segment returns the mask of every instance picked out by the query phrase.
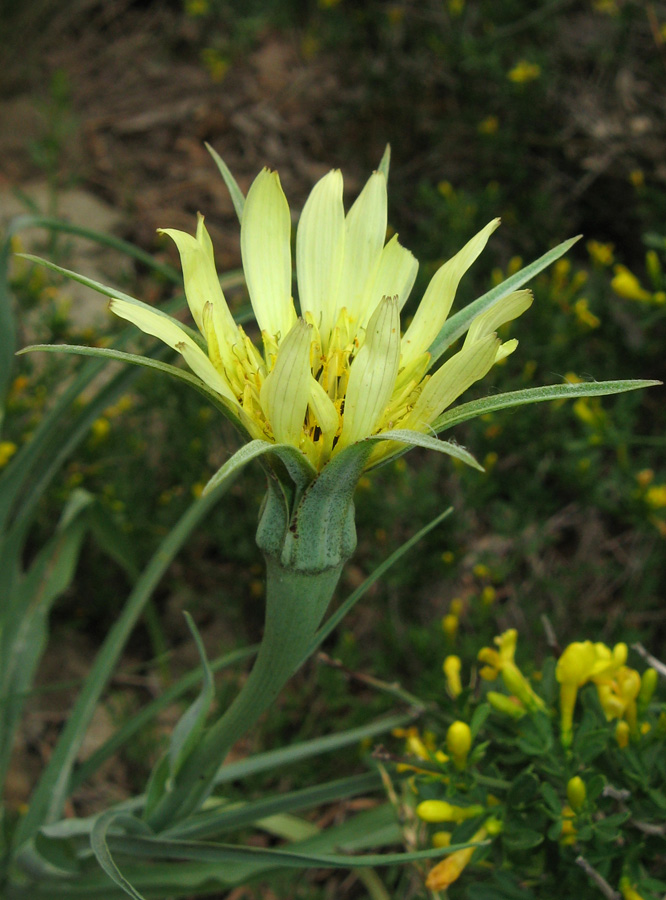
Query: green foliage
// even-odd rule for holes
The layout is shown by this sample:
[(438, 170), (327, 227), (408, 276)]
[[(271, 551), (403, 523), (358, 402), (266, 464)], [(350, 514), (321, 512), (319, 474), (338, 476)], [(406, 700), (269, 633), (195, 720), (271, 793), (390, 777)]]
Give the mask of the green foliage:
[[(607, 666), (582, 677), (570, 747), (560, 724), (564, 702), (558, 683), (567, 678), (560, 667), (568, 654), (579, 652), (580, 645), (569, 646), (556, 665), (552, 654), (541, 660), (521, 653), (531, 671), (530, 685), (545, 707), (532, 709), (508, 688), (507, 670), (514, 658), (505, 652), (509, 631), (495, 640), (500, 650), (486, 648), (477, 655), (487, 665), (479, 671), (467, 660), (463, 661), (464, 684), (441, 678), (439, 706), (428, 714), (420, 731), (413, 727), (407, 731), (407, 752), (397, 770), (414, 772), (403, 792), (399, 814), (410, 834), (420, 819), (429, 824), (417, 826), (423, 842), (433, 838), (436, 846), (463, 843), (486, 825), (485, 842), (462, 868), (459, 880), (450, 876), (450, 862), (439, 863), (428, 876), (428, 885), (436, 892), (451, 883), (448, 896), (455, 898), (499, 897), (528, 896), (536, 897), (587, 896), (596, 877), (633, 900), (655, 898), (666, 889), (663, 865), (664, 755), (666, 708), (662, 698), (653, 694), (657, 672), (644, 669), (642, 689), (640, 674), (619, 662), (627, 647), (611, 663), (610, 648), (598, 649)], [(444, 736), (451, 720), (472, 725), (473, 744), (460, 765), (455, 765), (451, 739)], [(638, 894), (624, 893), (631, 886)], [(478, 805), (470, 817), (465, 812)]]

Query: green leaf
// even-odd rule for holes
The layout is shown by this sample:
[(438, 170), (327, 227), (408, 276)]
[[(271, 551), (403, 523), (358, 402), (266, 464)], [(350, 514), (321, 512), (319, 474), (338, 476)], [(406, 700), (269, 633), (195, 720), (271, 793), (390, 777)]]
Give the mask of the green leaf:
[(540, 784), (538, 779), (532, 772), (526, 771), (520, 774), (513, 782), (511, 787), (507, 795), (507, 803), (510, 808), (521, 806), (530, 803), (539, 793)]
[(275, 444), (267, 441), (256, 439), (243, 446), (213, 475), (204, 488), (203, 493), (204, 495), (213, 490), (233, 473), (238, 471), (249, 462), (266, 454), (273, 453), (283, 462), (299, 485), (303, 488), (317, 476), (316, 470), (310, 465), (302, 453), (294, 446), (287, 444)]
[(3, 699), (0, 709), (0, 783), (2, 783), (10, 759), (14, 732), (17, 726), (34, 676), (46, 644), (48, 629), (48, 617), (53, 603), (70, 585), (78, 559), (87, 524), (84, 514), (92, 498), (82, 491), (74, 494), (66, 507), (54, 537), (42, 548), (26, 574), (19, 580), (11, 594), (3, 597), (2, 626), (0, 630), (0, 695)]
[(211, 145), (205, 142), (206, 147), (214, 160), (230, 194), (239, 222), (242, 220), (245, 198), (229, 168), (216, 151), (213, 149)]
[(187, 371), (160, 360), (111, 348), (89, 347), (78, 345), (54, 344), (44, 344), (24, 347), (17, 355), (36, 352), (62, 353), (93, 357), (107, 360), (120, 362), (155, 370), (184, 382), (199, 392), (229, 419), (241, 433), (247, 434), (244, 426), (231, 405), (219, 394), (194, 375)]
[(268, 862), (271, 866), (293, 868), (356, 868), (360, 866), (383, 866), (436, 858), (467, 847), (469, 843), (454, 844), (448, 847), (398, 853), (345, 855), (337, 853), (314, 853), (288, 849), (279, 849), (177, 840), (166, 840), (160, 837), (106, 835), (108, 847), (125, 855), (148, 859), (187, 860), (210, 861), (220, 863), (238, 861)]
[(116, 663), (128, 638), (151, 595), (177, 553), (195, 528), (230, 486), (229, 480), (216, 490), (194, 502), (188, 509), (160, 546), (137, 582), (97, 655), (90, 673), (53, 751), (49, 761), (32, 796), (29, 809), (17, 828), (15, 842), (17, 847), (28, 841), (42, 825), (55, 821), (60, 815), (67, 796), (72, 770), (82, 742), (99, 700), (111, 676)]
[(108, 845), (107, 839), (109, 828), (115, 823), (121, 824), (126, 828), (130, 828), (135, 834), (146, 833), (148, 830), (144, 823), (132, 817), (111, 810), (99, 816), (91, 835), (91, 847), (101, 867), (108, 876), (130, 896), (136, 900), (146, 900), (134, 888), (122, 874), (112, 858)]
[(528, 827), (513, 826), (510, 822), (502, 833), (502, 842), (505, 848), (510, 851), (521, 851), (531, 849), (541, 844), (544, 840), (544, 834)]
[(454, 443), (440, 440), (430, 435), (406, 429), (396, 429), (367, 437), (364, 442), (394, 441), (443, 453), (452, 457), (480, 471), (485, 471), (472, 455), (462, 447)]
[(203, 731), (206, 719), (212, 705), (215, 695), (215, 688), (211, 669), (208, 662), (203, 642), (190, 613), (184, 612), (187, 624), (194, 639), (200, 659), (203, 672), (203, 680), (200, 694), (184, 714), (175, 726), (171, 735), (169, 750), (169, 768), (170, 778), (174, 777), (198, 740)]
[(547, 805), (551, 812), (559, 817), (561, 813), (563, 802), (556, 790), (550, 783), (542, 782), (540, 789), (543, 797)]
[(433, 424), (433, 430), (440, 432), (470, 419), (502, 409), (538, 402), (552, 401), (552, 400), (611, 395), (658, 385), (662, 383), (654, 380), (617, 380), (619, 381), (592, 382), (544, 386), (499, 394), (462, 404), (443, 413)]
[[(194, 688), (203, 675), (203, 668), (197, 667), (179, 679), (165, 690), (154, 700), (130, 718), (77, 768), (72, 776), (69, 792), (73, 792), (90, 777), (104, 762), (110, 758), (135, 735), (142, 727), (155, 719), (158, 714), (186, 692)], [(223, 655), (209, 664), (214, 672), (243, 661), (256, 654), (258, 646), (251, 646)]]
[(217, 835), (254, 824), (260, 824), (260, 820), (282, 813), (291, 813), (338, 801), (363, 793), (380, 790), (383, 783), (378, 772), (371, 772), (360, 775), (352, 776), (299, 790), (273, 796), (264, 797), (254, 801), (224, 805), (218, 809), (209, 809), (178, 823), (161, 834), (167, 839), (201, 837)]
[(448, 319), (430, 348), (433, 363), (438, 360), (454, 341), (467, 331), (472, 321), (480, 314), (509, 294), (517, 290), (567, 252), (581, 237), (578, 236), (563, 242), (495, 287)]

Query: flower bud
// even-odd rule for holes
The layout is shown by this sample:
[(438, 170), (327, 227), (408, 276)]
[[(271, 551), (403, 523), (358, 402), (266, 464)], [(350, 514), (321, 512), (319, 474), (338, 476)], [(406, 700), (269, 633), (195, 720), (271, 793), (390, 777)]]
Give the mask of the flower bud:
[(577, 813), (583, 806), (586, 799), (586, 787), (584, 782), (580, 776), (575, 776), (568, 780), (566, 791), (568, 802), (572, 809)]
[(643, 673), (641, 680), (641, 685), (638, 696), (638, 705), (640, 710), (643, 711), (647, 708), (655, 692), (658, 681), (658, 672), (653, 668), (648, 668)]
[(416, 809), (416, 813), (422, 820), (430, 823), (449, 822), (459, 823), (468, 819), (474, 818), (482, 814), (486, 808), (478, 804), (474, 804), (467, 807), (461, 807), (451, 804), (446, 801), (432, 800), (427, 800), (420, 803)]
[(495, 691), (489, 691), (486, 695), (487, 700), (495, 710), (517, 720), (521, 718), (526, 714), (526, 710), (518, 699)]
[(468, 725), (461, 721), (455, 721), (449, 728), (447, 732), (446, 741), (447, 749), (453, 760), (457, 768), (461, 770), (465, 768), (468, 754), (472, 744), (472, 738), (471, 731)]
[(448, 655), (444, 661), (443, 666), (443, 670), (446, 677), (447, 689), (450, 696), (454, 699), (460, 695), (463, 689), (460, 677), (461, 665), (461, 661), (459, 657), (454, 655)]
[(623, 749), (627, 747), (629, 742), (630, 730), (629, 724), (623, 720), (619, 720), (616, 726), (615, 733), (616, 740), (620, 748)]

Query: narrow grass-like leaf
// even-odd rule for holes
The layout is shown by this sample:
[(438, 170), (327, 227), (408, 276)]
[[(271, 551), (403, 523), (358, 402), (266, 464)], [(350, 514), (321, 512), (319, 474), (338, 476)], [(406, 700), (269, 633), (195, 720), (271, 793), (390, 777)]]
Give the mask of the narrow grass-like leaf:
[(176, 555), (193, 530), (231, 485), (232, 477), (207, 496), (199, 499), (191, 505), (159, 547), (126, 601), (125, 605), (108, 634), (96, 658), (88, 678), (79, 696), (32, 797), (30, 807), (16, 830), (15, 843), (17, 847), (29, 840), (42, 825), (57, 820), (60, 815), (67, 796), (72, 770), (82, 742), (100, 697), (106, 686), (126, 642), (153, 591)]
[(299, 850), (265, 848), (179, 840), (166, 840), (160, 837), (124, 836), (106, 834), (108, 848), (128, 856), (146, 859), (176, 859), (223, 863), (230, 862), (256, 861), (260, 864), (267, 863), (272, 867), (305, 868), (351, 868), (370, 866), (374, 867), (399, 864), (436, 858), (467, 847), (470, 843), (453, 844), (448, 847), (396, 853), (347, 855), (332, 853), (297, 852)]
[(581, 237), (577, 236), (561, 243), (525, 267), (449, 318), (445, 323), (430, 348), (432, 363), (436, 362), (456, 339), (466, 332), (474, 318), (492, 306), (504, 297), (521, 287), (567, 252)]
[[(68, 793), (72, 793), (98, 770), (97, 769), (138, 733), (146, 725), (152, 721), (168, 706), (188, 691), (195, 687), (203, 675), (203, 667), (197, 667), (166, 689), (161, 695), (130, 718), (73, 772)], [(210, 663), (210, 668), (214, 672), (244, 661), (256, 654), (259, 645), (255, 645), (228, 653)]]
[(385, 733), (413, 721), (414, 715), (407, 713), (381, 719), (360, 727), (303, 742), (292, 746), (266, 752), (241, 760), (223, 765), (218, 771), (215, 780), (216, 787), (236, 780), (241, 780), (261, 772), (270, 771), (282, 766), (294, 764), (308, 758), (335, 751)]
[(134, 900), (145, 900), (122, 874), (112, 858), (108, 845), (107, 836), (110, 827), (115, 823), (121, 824), (138, 833), (147, 832), (147, 827), (139, 820), (110, 810), (99, 817), (93, 829), (91, 836), (91, 846), (97, 860), (105, 873)]
[(241, 221), (245, 202), (245, 198), (229, 168), (212, 146), (205, 141), (206, 147), (214, 160), (230, 194), (239, 222)]
[(167, 839), (189, 839), (220, 835), (226, 832), (256, 823), (261, 819), (281, 813), (291, 813), (338, 801), (358, 794), (379, 790), (382, 786), (381, 778), (377, 772), (370, 772), (306, 788), (241, 804), (233, 803), (218, 809), (207, 810), (176, 824), (160, 835)]
[(185, 759), (203, 731), (205, 721), (214, 699), (215, 689), (212, 672), (207, 659), (204, 644), (193, 620), (190, 614), (185, 612), (187, 624), (195, 642), (203, 671), (202, 687), (198, 696), (182, 716), (172, 731), (169, 748), (169, 763), (170, 777), (174, 777)]
[(617, 380), (619, 381), (589, 382), (544, 386), (499, 394), (468, 402), (445, 412), (433, 423), (433, 428), (439, 432), (476, 417), (502, 409), (533, 403), (565, 399), (611, 395), (659, 385), (663, 382), (652, 380)]
[(0, 707), (0, 785), (4, 781), (12, 750), (13, 738), (36, 670), (46, 644), (48, 616), (54, 602), (70, 584), (78, 559), (87, 523), (84, 516), (85, 506), (77, 504), (77, 509), (65, 509), (61, 525), (54, 536), (42, 549), (21, 582), (17, 584), (12, 594), (3, 598), (2, 628), (0, 628), (0, 695), (7, 700)]
[(388, 431), (366, 438), (368, 442), (387, 441), (394, 441), (411, 446), (415, 446), (443, 453), (452, 457), (479, 471), (485, 471), (478, 462), (465, 448), (447, 441), (442, 441), (430, 435), (406, 429), (398, 429), (396, 430)]
[(10, 238), (7, 238), (0, 247), (0, 435), (2, 431), (6, 395), (8, 390), (12, 373), (16, 340), (16, 328), (9, 288), (9, 275), (8, 271), (11, 248)]
[[(222, 397), (194, 375), (185, 370), (161, 360), (111, 348), (89, 347), (80, 345), (58, 344), (39, 344), (26, 347), (19, 351), (17, 355), (21, 355), (34, 352), (59, 353), (92, 357), (129, 364), (155, 370), (182, 381), (202, 394), (226, 414), (236, 418), (230, 406), (225, 403)], [(242, 428), (239, 419), (237, 424)]]

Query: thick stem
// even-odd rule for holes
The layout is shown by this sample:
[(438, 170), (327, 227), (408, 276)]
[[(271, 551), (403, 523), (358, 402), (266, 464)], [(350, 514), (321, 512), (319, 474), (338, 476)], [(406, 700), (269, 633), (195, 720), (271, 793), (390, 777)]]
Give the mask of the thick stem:
[[(354, 550), (356, 542), (353, 499), (354, 490), (371, 448), (369, 444), (355, 446), (340, 454), (299, 496), (284, 490), (278, 481), (270, 479), (265, 503), (260, 518), (257, 541), (265, 556), (267, 565), (266, 619), (263, 640), (254, 666), (242, 690), (224, 714), (204, 735), (196, 748), (186, 760), (157, 804), (147, 815), (147, 823), (158, 832), (198, 809), (213, 788), (216, 773), (231, 747), (273, 703), (284, 685), (306, 659), (316, 632), (323, 618), (340, 576), (344, 564)], [(289, 493), (295, 497), (295, 508), (289, 508)]]
[(284, 569), (277, 561), (269, 557), (267, 561), (267, 612), (264, 636), (256, 661), (242, 690), (220, 719), (208, 730), (199, 746), (186, 761), (176, 778), (172, 790), (167, 793), (148, 819), (150, 826), (158, 831), (190, 814), (199, 807), (211, 791), (215, 774), (233, 745), (273, 703), (284, 685), (299, 667), (328, 606), (343, 565), (316, 574), (302, 573)]

